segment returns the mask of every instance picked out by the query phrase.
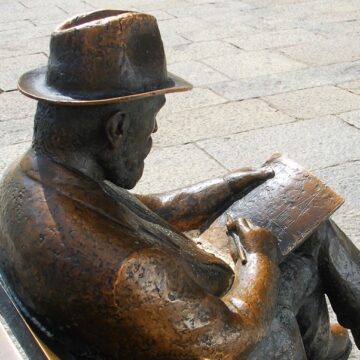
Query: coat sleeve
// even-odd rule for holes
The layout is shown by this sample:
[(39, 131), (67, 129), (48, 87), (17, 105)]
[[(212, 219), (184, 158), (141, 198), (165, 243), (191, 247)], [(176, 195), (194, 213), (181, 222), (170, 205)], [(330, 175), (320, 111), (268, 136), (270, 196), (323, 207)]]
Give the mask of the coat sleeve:
[(241, 300), (237, 298), (237, 308), (220, 298), (207, 293), (188, 276), (180, 261), (172, 256), (161, 251), (147, 249), (135, 253), (126, 260), (118, 271), (114, 289), (115, 302), (118, 308), (119, 319), (127, 330), (128, 341), (136, 354), (135, 358), (140, 359), (235, 359), (244, 358), (263, 337), (271, 320), (263, 318), (246, 320), (250, 304), (240, 304)]

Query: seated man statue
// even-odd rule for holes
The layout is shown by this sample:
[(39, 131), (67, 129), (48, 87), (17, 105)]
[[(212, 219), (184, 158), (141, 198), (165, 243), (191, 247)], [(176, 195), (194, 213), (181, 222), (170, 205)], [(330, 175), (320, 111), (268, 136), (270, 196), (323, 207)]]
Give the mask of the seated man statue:
[[(351, 350), (351, 343), (346, 328), (350, 329), (358, 346), (360, 341), (360, 252), (331, 220), (324, 221), (299, 248), (281, 261), (276, 240), (270, 232), (242, 218), (237, 219), (240, 238), (247, 255), (246, 266), (236, 259), (232, 264), (202, 249), (184, 233), (192, 229), (204, 229), (198, 241), (205, 242), (215, 236), (211, 223), (239, 198), (246, 187), (255, 185), (273, 176), (271, 169), (239, 170), (220, 178), (162, 194), (138, 196), (127, 191), (135, 186), (143, 173), (144, 161), (152, 146), (151, 134), (157, 131), (156, 115), (165, 102), (165, 93), (188, 90), (192, 87), (183, 80), (167, 72), (164, 50), (155, 18), (146, 14), (113, 10), (102, 10), (73, 18), (60, 26), (52, 33), (48, 66), (25, 73), (19, 80), (19, 91), (38, 100), (32, 146), (22, 158), (8, 169), (0, 184), (0, 265), (3, 280), (23, 314), (35, 330), (53, 340), (76, 359), (222, 359), (347, 359)], [(340, 324), (330, 325), (325, 293), (329, 299)]]

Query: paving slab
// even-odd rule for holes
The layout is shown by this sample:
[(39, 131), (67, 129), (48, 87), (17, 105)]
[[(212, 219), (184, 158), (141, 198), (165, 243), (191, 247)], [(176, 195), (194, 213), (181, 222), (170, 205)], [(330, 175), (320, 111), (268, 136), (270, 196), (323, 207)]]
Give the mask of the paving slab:
[[(67, 14), (61, 9), (51, 4), (46, 5), (48, 6), (40, 6), (29, 9), (19, 3), (14, 1), (5, 9), (1, 10), (0, 8), (0, 22), (7, 22), (23, 20), (32, 20), (44, 18), (60, 18)], [(11, 14), (11, 16), (8, 15)]]
[(264, 32), (253, 34), (244, 35), (232, 38), (225, 39), (226, 41), (233, 44), (242, 49), (247, 50), (260, 50), (265, 49), (278, 48), (305, 43), (311, 42), (315, 42), (324, 39), (324, 37), (313, 33), (307, 30), (299, 29), (291, 29), (289, 30)]
[(305, 64), (292, 60), (280, 54), (267, 50), (247, 52), (239, 50), (239, 55), (227, 55), (214, 57), (202, 60), (202, 61), (224, 74), (234, 79), (246, 78), (278, 73), (305, 68)]
[(164, 44), (165, 52), (167, 54), (169, 50), (169, 48), (174, 47), (180, 46), (183, 45), (188, 44), (191, 42), (189, 40), (178, 34), (170, 32), (161, 37)]
[[(332, 218), (337, 224), (354, 243), (360, 249), (360, 235), (359, 231), (360, 225), (360, 210), (358, 209), (356, 210), (344, 211), (340, 208), (332, 217)], [(357, 348), (353, 348), (352, 356), (354, 356), (349, 359), (360, 359), (360, 352)]]
[(20, 0), (20, 2), (25, 7), (29, 9), (38, 9), (41, 7), (47, 8), (50, 5), (54, 6), (63, 11), (62, 12), (71, 16), (81, 12), (81, 13), (91, 11), (95, 9), (95, 7), (85, 1), (77, 0), (38, 0)]
[[(349, 11), (341, 10), (341, 6), (339, 6), (336, 11), (321, 13), (314, 12), (310, 15), (306, 16), (301, 16), (295, 17), (290, 14), (286, 14), (279, 13), (278, 16), (274, 16), (271, 18), (262, 18), (261, 27), (274, 30), (280, 30), (300, 28), (312, 30), (320, 29), (318, 30), (320, 31), (323, 24), (331, 23), (335, 23), (345, 21), (350, 21), (354, 20), (359, 19), (360, 13), (359, 9), (353, 11)], [(308, 2), (307, 7), (311, 8), (312, 3)], [(260, 13), (258, 16), (260, 17)]]
[(262, 128), (295, 121), (295, 119), (282, 113), (271, 107), (261, 100), (246, 100), (248, 101), (234, 102), (217, 105), (209, 106), (197, 109), (169, 114), (159, 114), (158, 119), (159, 130), (153, 137), (156, 145), (166, 146), (191, 142), (211, 138), (215, 138), (220, 135), (228, 135), (248, 131), (253, 129)]
[(247, 0), (252, 4), (260, 7), (267, 7), (274, 6), (274, 3), (276, 3), (276, 5), (282, 5), (304, 3), (310, 3), (313, 1), (311, 0), (276, 0), (276, 2), (273, 1), (275, 0)]
[[(339, 87), (347, 90), (355, 94), (360, 95), (360, 80), (354, 80), (352, 81), (347, 82), (339, 84), (338, 85)], [(360, 79), (360, 75), (359, 73), (359, 77)]]
[(142, 11), (150, 11), (162, 9), (168, 12), (170, 9), (182, 7), (189, 8), (189, 3), (185, 0), (155, 0), (157, 1), (151, 0), (153, 1), (145, 0), (127, 0), (128, 4), (134, 6), (138, 9)]
[(353, 21), (358, 20), (360, 19), (360, 9), (356, 9), (351, 11), (345, 11), (342, 7), (338, 7), (335, 11), (325, 13), (317, 14), (315, 12), (311, 19), (314, 23), (318, 23), (320, 26), (324, 24), (331, 24), (335, 27), (339, 24), (341, 25), (342, 22), (349, 22)]
[(21, 29), (25, 29), (34, 28), (35, 26), (31, 21), (27, 20), (18, 20), (20, 21), (6, 22), (0, 22), (0, 32), (5, 31), (16, 29), (16, 30)]
[[(16, 1), (14, 1), (10, 2), (0, 3), (0, 21), (2, 22), (4, 19), (5, 17), (5, 21), (8, 22), (9, 20), (9, 14), (16, 13), (21, 13), (21, 12), (26, 10), (25, 8), (20, 2)], [(15, 18), (14, 21), (19, 20)]]
[(309, 2), (297, 2), (281, 4), (277, 2), (271, 6), (267, 6), (254, 10), (253, 12), (256, 16), (260, 16), (268, 21), (279, 22), (282, 20), (291, 19), (296, 21), (298, 19), (309, 19), (322, 16), (328, 13), (344, 12), (359, 11), (358, 0), (332, 0), (331, 2), (326, 0), (317, 0)]
[(134, 6), (134, 1), (128, 0), (119, 1), (117, 0), (85, 0), (85, 2), (96, 9), (106, 8), (110, 9), (133, 10), (139, 10)]
[(238, 36), (238, 34), (252, 33), (255, 32), (254, 27), (239, 22), (234, 26), (226, 23), (226, 18), (223, 18), (222, 23), (212, 24), (207, 27), (199, 30), (193, 31), (189, 31), (185, 28), (180, 32), (183, 37), (192, 41), (196, 42), (214, 40), (219, 40), (232, 37)]
[(334, 23), (326, 23), (314, 25), (313, 29), (319, 34), (323, 35), (330, 39), (336, 37), (340, 34), (343, 35), (348, 35), (352, 37), (359, 36), (360, 32), (360, 20), (350, 20), (342, 22), (337, 22), (334, 27)]
[(353, 128), (334, 116), (327, 116), (317, 119), (307, 120), (250, 131), (238, 134), (219, 137), (215, 139), (200, 141), (196, 143), (227, 168), (234, 169), (245, 166), (258, 166), (265, 162), (273, 153), (280, 152), (286, 154), (291, 158), (310, 169), (319, 169), (351, 161), (356, 161), (360, 159), (360, 131)]
[(0, 94), (0, 122), (12, 119), (16, 119), (33, 116), (35, 114), (36, 106), (37, 102), (23, 95), (18, 91), (13, 91), (9, 92), (5, 92)]
[(63, 0), (56, 3), (56, 6), (64, 12), (70, 15), (71, 17), (77, 14), (84, 13), (92, 11), (94, 11), (96, 8), (90, 4), (85, 2), (86, 1), (77, 1), (69, 0), (67, 1)]
[[(355, 346), (354, 341), (352, 340), (353, 342), (353, 349), (350, 355), (349, 360), (359, 360), (360, 358), (360, 350), (358, 350)], [(351, 338), (352, 339), (352, 336), (350, 336)]]
[(3, 91), (13, 90), (17, 88), (18, 79), (20, 75), (27, 71), (47, 64), (47, 59), (46, 55), (42, 54), (33, 54), (35, 55), (30, 55), (15, 57), (10, 58), (0, 59), (0, 68), (5, 68), (8, 70), (5, 72), (0, 72), (0, 89), (5, 90)]
[(351, 125), (359, 129), (360, 131), (360, 110), (354, 110), (356, 111), (352, 111), (345, 113), (339, 114), (338, 117), (339, 117)]
[(213, 91), (230, 100), (238, 100), (251, 98), (265, 96), (325, 85), (341, 83), (345, 81), (360, 77), (360, 61), (354, 62), (317, 67), (281, 73), (229, 81), (210, 85), (210, 87)]
[(151, 11), (147, 11), (147, 13), (153, 15), (155, 18), (156, 16), (157, 21), (161, 21), (165, 20), (174, 19), (175, 17), (167, 12), (166, 12), (162, 10), (155, 10)]
[(38, 38), (43, 38), (41, 37), (49, 36), (50, 34), (59, 23), (56, 19), (51, 24), (47, 24), (33, 27), (25, 30), (23, 29), (13, 29), (5, 30), (0, 33), (0, 41), (1, 47), (5, 46), (9, 47), (10, 45), (17, 46), (17, 44), (22, 45), (25, 40), (31, 44), (31, 42)]
[[(142, 178), (134, 190), (134, 192), (141, 193), (154, 193), (174, 189), (195, 183), (206, 179), (224, 175), (227, 171), (194, 144), (176, 146), (163, 148), (154, 148), (146, 160), (144, 173)], [(187, 159), (187, 161), (182, 160)]]
[(227, 100), (208, 89), (199, 88), (195, 88), (191, 91), (171, 94), (166, 97), (167, 101), (165, 107), (161, 110), (161, 114), (165, 115), (166, 114), (205, 107), (226, 102)]
[(49, 50), (50, 36), (41, 37), (32, 39), (20, 39), (2, 44), (0, 50), (0, 58), (5, 58), (36, 54), (40, 53), (49, 54)]
[(31, 141), (32, 137), (33, 129), (33, 117), (28, 117), (21, 119), (16, 119), (5, 121), (0, 122), (0, 134), (3, 134), (0, 138), (0, 147), (4, 147), (20, 143), (27, 142)]
[(171, 64), (177, 62), (191, 61), (212, 58), (221, 54), (222, 54), (230, 58), (235, 58), (244, 53), (234, 46), (230, 44), (220, 41), (209, 41), (207, 42), (200, 42), (181, 45), (167, 49), (166, 54), (168, 64)]
[(252, 4), (241, 1), (224, 1), (220, 2), (208, 3), (192, 6), (191, 7), (187, 6), (176, 7), (168, 9), (169, 13), (177, 17), (182, 17), (190, 15), (193, 16), (207, 16), (221, 13), (234, 12), (240, 12), (244, 10), (249, 10), (255, 8)]
[[(345, 163), (316, 170), (314, 173), (332, 188), (345, 198), (345, 202), (341, 208), (341, 212), (360, 211), (360, 177), (358, 176), (359, 172), (360, 163), (360, 159), (357, 161), (350, 161)], [(360, 231), (359, 233), (359, 241), (360, 239)]]
[(0, 176), (1, 178), (5, 170), (11, 163), (15, 161), (23, 155), (31, 145), (31, 142), (25, 142), (17, 144), (9, 146), (1, 147), (0, 148)]
[(177, 18), (161, 21), (159, 23), (159, 28), (162, 35), (171, 34), (181, 34), (186, 28), (186, 31), (199, 31), (207, 28), (209, 24), (205, 21), (199, 18), (195, 17), (188, 16), (181, 19)]
[(281, 53), (285, 54), (295, 60), (309, 64), (322, 65), (360, 60), (360, 36), (354, 36), (344, 35), (342, 36), (339, 35), (334, 38), (314, 42), (306, 44), (302, 44), (281, 49)]
[(317, 117), (325, 115), (337, 114), (348, 111), (354, 110), (360, 108), (360, 96), (338, 88), (334, 86), (324, 86), (308, 89), (300, 90), (288, 93), (264, 97), (264, 99), (275, 107), (292, 116), (303, 119)]
[[(254, 31), (260, 32), (260, 29), (264, 29), (266, 26), (262, 18), (254, 15), (253, 11), (244, 11), (240, 12), (236, 11), (231, 11), (224, 13), (221, 12), (211, 15), (198, 15), (198, 17), (204, 20), (210, 24), (214, 28), (219, 28), (224, 32), (228, 31), (235, 30), (239, 27), (243, 26), (247, 26), (251, 27)], [(239, 36), (242, 34), (240, 31), (235, 35)], [(267, 31), (271, 28), (267, 27)]]
[(181, 77), (185, 79), (195, 86), (202, 86), (210, 84), (224, 81), (229, 80), (229, 78), (206, 65), (200, 62), (194, 61), (187, 61), (185, 62), (179, 62), (171, 64), (167, 67), (169, 71), (176, 74)]

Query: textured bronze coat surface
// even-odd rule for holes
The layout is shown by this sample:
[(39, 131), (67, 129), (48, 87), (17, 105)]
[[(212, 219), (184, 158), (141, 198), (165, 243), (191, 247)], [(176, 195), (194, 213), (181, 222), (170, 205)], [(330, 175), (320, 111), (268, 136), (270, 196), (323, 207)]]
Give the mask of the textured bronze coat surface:
[[(192, 241), (176, 231), (125, 191), (120, 198), (108, 184), (104, 187), (76, 172), (68, 170), (45, 158), (38, 158), (31, 150), (19, 163), (10, 168), (1, 185), (0, 228), (0, 259), (5, 276), (16, 296), (29, 312), (32, 320), (38, 320), (66, 343), (73, 345), (74, 338), (66, 339), (70, 335), (76, 335), (76, 341), (84, 352), (83, 344), (91, 344), (92, 350), (97, 349), (103, 358), (126, 359), (199, 359), (207, 356), (213, 359), (233, 359), (235, 354), (246, 352), (264, 335), (264, 324), (270, 322), (272, 311), (264, 313), (255, 306), (256, 318), (241, 319), (236, 311), (231, 311), (219, 296), (228, 290), (233, 280), (233, 271), (219, 259), (198, 249)], [(255, 258), (253, 272), (261, 265), (267, 269), (253, 286), (258, 290), (273, 276), (273, 265), (265, 258)], [(259, 293), (266, 298), (273, 295), (276, 284), (267, 292)], [(246, 292), (246, 296), (251, 297), (251, 286)], [(275, 300), (269, 302), (270, 309), (274, 307)]]

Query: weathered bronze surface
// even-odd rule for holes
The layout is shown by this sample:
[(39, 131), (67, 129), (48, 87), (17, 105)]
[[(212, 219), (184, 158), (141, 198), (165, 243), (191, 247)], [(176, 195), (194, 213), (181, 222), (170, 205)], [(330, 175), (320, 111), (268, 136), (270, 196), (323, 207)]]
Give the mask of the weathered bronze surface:
[(50, 56), (47, 66), (28, 72), (21, 76), (18, 87), (22, 93), (33, 98), (61, 104), (84, 105), (117, 103), (160, 94), (189, 90), (192, 85), (177, 76), (167, 72), (165, 55), (161, 38), (156, 20), (153, 16), (141, 13), (117, 10), (100, 10), (73, 18), (58, 26), (52, 34), (50, 44)]
[[(35, 120), (33, 143), (28, 152), (9, 168), (0, 184), (0, 267), (6, 283), (23, 314), (43, 338), (58, 343), (64, 352), (63, 359), (273, 359), (346, 359), (351, 349), (348, 333), (343, 327), (351, 329), (358, 347), (360, 343), (360, 252), (331, 220), (324, 220), (301, 246), (282, 259), (277, 240), (268, 230), (256, 226), (245, 218), (234, 218), (243, 254), (227, 234), (235, 229), (232, 224), (222, 224), (248, 190), (274, 176), (272, 169), (241, 169), (225, 176), (166, 193), (140, 196), (128, 192), (141, 177), (145, 159), (151, 149), (153, 133), (157, 131), (156, 115), (165, 102), (164, 92), (174, 91), (172, 86), (156, 90), (168, 77), (155, 19), (146, 15), (105, 12), (101, 11), (72, 20), (61, 26), (53, 36), (67, 39), (59, 47), (52, 46), (48, 69), (33, 72), (18, 84), (24, 93), (39, 100)], [(163, 72), (156, 82), (145, 57), (125, 57), (131, 64), (139, 83), (127, 85), (128, 73), (112, 67), (117, 79), (108, 79), (100, 64), (107, 66), (107, 58), (82, 57), (99, 42), (112, 54), (118, 36), (130, 55), (143, 43), (132, 32), (134, 26), (156, 34)], [(70, 54), (60, 67), (71, 68), (67, 61), (82, 59), (89, 67), (88, 81), (80, 89), (83, 74), (71, 84), (53, 69), (56, 81), (41, 74), (50, 73), (54, 58), (63, 51)], [(330, 327), (325, 298), (327, 294), (341, 324)], [(122, 23), (124, 18), (133, 25), (122, 27), (112, 36), (113, 23)], [(198, 238), (192, 239), (181, 232), (202, 229)], [(45, 88), (36, 86), (36, 81), (48, 82)], [(151, 79), (151, 91), (144, 84), (145, 79)], [(128, 88), (128, 92), (114, 93), (117, 88)], [(82, 45), (81, 32), (87, 41)], [(124, 58), (121, 52), (119, 66)], [(108, 34), (114, 43), (108, 42)]]
[[(280, 154), (276, 154), (264, 165), (271, 168), (276, 174), (273, 178), (258, 186), (237, 202), (229, 209), (229, 215), (234, 218), (244, 217), (252, 221), (259, 226), (268, 229), (277, 237), (280, 249), (283, 256), (287, 255), (301, 244), (322, 222), (326, 220), (343, 204), (344, 200), (337, 194), (313, 175), (295, 162)], [(224, 225), (227, 219), (223, 216), (218, 219), (219, 224)]]

